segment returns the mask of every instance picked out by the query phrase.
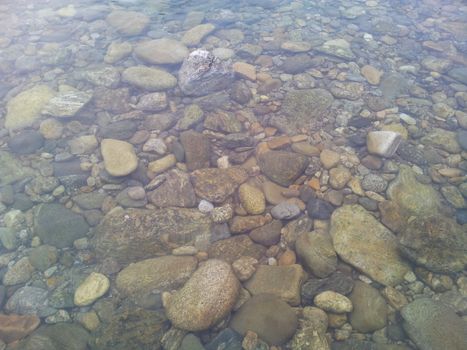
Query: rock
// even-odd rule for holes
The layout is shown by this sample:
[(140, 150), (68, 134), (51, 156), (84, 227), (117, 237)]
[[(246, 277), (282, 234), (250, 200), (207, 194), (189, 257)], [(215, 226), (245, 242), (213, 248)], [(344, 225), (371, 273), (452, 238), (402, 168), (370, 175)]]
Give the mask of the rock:
[(52, 89), (45, 85), (37, 85), (32, 88), (21, 92), (17, 95), (9, 100), (6, 107), (7, 111), (5, 118), (5, 128), (12, 130), (20, 129), (31, 126), (40, 119), (42, 109), (46, 104), (54, 95), (55, 93)]
[(176, 64), (180, 63), (188, 56), (189, 52), (188, 48), (182, 42), (167, 38), (158, 39), (147, 41), (137, 44), (134, 49), (134, 53), (137, 58), (147, 63), (156, 65), (161, 64)]
[(98, 146), (98, 142), (96, 137), (93, 135), (85, 135), (72, 139), (68, 142), (70, 149), (70, 153), (76, 155), (88, 154), (93, 153)]
[(215, 30), (216, 26), (210, 23), (206, 23), (204, 24), (200, 24), (191, 28), (187, 31), (186, 31), (181, 40), (183, 44), (184, 44), (191, 47), (192, 46), (197, 46), (203, 39), (204, 38)]
[(413, 215), (416, 216), (429, 216), (437, 212), (440, 207), (440, 199), (438, 193), (431, 186), (423, 184), (417, 181), (415, 174), (410, 167), (401, 165), (397, 178), (390, 183), (387, 190), (387, 196), (399, 206), (402, 214), (406, 217)]
[(351, 49), (350, 44), (346, 40), (342, 39), (332, 39), (334, 40), (329, 40), (325, 42), (322, 46), (316, 49), (326, 54), (349, 60), (354, 60), (355, 56)]
[(195, 170), (191, 175), (191, 178), (196, 194), (200, 197), (213, 203), (223, 203), (228, 197), (234, 193), (238, 186), (246, 180), (248, 176), (245, 170), (239, 167), (233, 167), (225, 169), (215, 168), (208, 168)]
[(240, 202), (242, 206), (247, 212), (249, 214), (253, 215), (262, 214), (265, 209), (265, 199), (264, 195), (261, 190), (251, 185), (245, 183), (240, 186), (238, 190)]
[(39, 131), (44, 138), (47, 139), (58, 139), (62, 137), (63, 131), (64, 128), (62, 123), (56, 119), (54, 118), (44, 119), (40, 124)]
[(324, 149), (320, 154), (320, 160), (323, 165), (324, 169), (329, 169), (333, 168), (339, 164), (340, 160), (340, 154), (334, 151), (328, 149)]
[(334, 100), (333, 96), (326, 90), (317, 88), (319, 89), (314, 89), (294, 90), (287, 93), (282, 106), (282, 111), (288, 116), (287, 120), (293, 127), (298, 128), (306, 127), (315, 119), (321, 118), (330, 107)]
[(175, 166), (177, 160), (173, 154), (170, 154), (157, 160), (153, 161), (148, 164), (148, 170), (151, 172), (155, 174), (159, 174), (164, 172), (169, 169)]
[(350, 264), (376, 281), (385, 285), (393, 286), (401, 282), (404, 276), (410, 269), (409, 265), (400, 257), (397, 247), (397, 239), (386, 227), (381, 224), (368, 212), (362, 207), (358, 205), (346, 205), (335, 210), (331, 218), (331, 226), (330, 233), (332, 237), (334, 248), (341, 259)]
[(55, 247), (47, 245), (41, 245), (31, 250), (28, 257), (31, 264), (34, 268), (40, 271), (44, 271), (55, 264), (58, 259), (58, 251)]
[(270, 246), (278, 243), (280, 239), (282, 224), (280, 220), (273, 220), (273, 221), (251, 231), (249, 237), (255, 242), (265, 246)]
[(25, 315), (25, 316), (10, 314), (12, 315), (0, 315), (0, 339), (6, 343), (10, 343), (22, 339), (31, 333), (39, 326), (40, 322), (39, 316), (31, 315)]
[(177, 79), (171, 74), (163, 70), (149, 67), (141, 66), (134, 66), (128, 68), (123, 71), (122, 76), (122, 80), (127, 83), (141, 89), (151, 91), (163, 91), (171, 89), (177, 85)]
[(182, 350), (205, 350), (205, 349), (198, 337), (192, 334), (189, 334), (184, 337), (180, 347), (179, 349)]
[(445, 186), (441, 187), (441, 192), (443, 196), (451, 205), (457, 209), (460, 209), (466, 207), (466, 202), (461, 192), (457, 187), (453, 186)]
[(173, 169), (166, 173), (165, 176), (166, 180), (159, 186), (155, 190), (148, 193), (148, 197), (149, 201), (159, 207), (196, 207), (196, 196), (188, 174), (184, 173), (177, 169)]
[(402, 140), (401, 136), (399, 133), (391, 131), (372, 131), (367, 134), (367, 148), (369, 153), (389, 158), (393, 156), (397, 150)]
[(185, 151), (185, 157), (187, 168), (190, 172), (197, 169), (208, 168), (210, 164), (209, 160), (210, 154), (210, 146), (209, 139), (205, 135), (196, 132), (192, 130), (187, 130), (189, 131), (182, 132), (180, 136), (180, 141)]
[(108, 64), (113, 64), (125, 58), (131, 54), (133, 50), (132, 44), (129, 42), (124, 42), (112, 41), (108, 47), (107, 46), (107, 51), (105, 56), (104, 58), (104, 62)]
[(314, 62), (312, 58), (307, 54), (299, 54), (294, 56), (286, 57), (281, 67), (284, 72), (288, 74), (297, 74), (302, 73), (313, 66)]
[(245, 105), (250, 101), (252, 97), (252, 93), (250, 89), (246, 83), (242, 81), (237, 81), (235, 82), (234, 82), (231, 89), (230, 94), (231, 99), (240, 104)]
[(125, 87), (116, 89), (109, 89), (102, 86), (95, 88), (94, 93), (93, 102), (96, 107), (103, 110), (112, 112), (117, 114), (128, 112), (131, 108), (129, 104), (130, 98), (129, 88)]
[(303, 319), (300, 320), (300, 325), (291, 342), (291, 348), (299, 350), (311, 349), (318, 350), (330, 350), (331, 348), (328, 340), (326, 336), (326, 332), (328, 325), (328, 317), (325, 312), (318, 308), (312, 307), (305, 307), (303, 310)]
[(259, 261), (264, 254), (266, 250), (266, 248), (258, 244), (256, 244), (246, 235), (238, 235), (233, 237), (217, 241), (211, 244), (208, 248), (208, 252), (209, 258), (214, 259), (221, 259), (231, 264), (238, 259), (243, 256), (252, 257)]
[(308, 158), (302, 155), (290, 152), (280, 151), (269, 151), (258, 156), (258, 164), (260, 167), (262, 172), (270, 179), (280, 185), (285, 186), (291, 185), (305, 170), (309, 163)]
[(465, 67), (459, 67), (461, 66), (454, 68), (449, 71), (448, 74), (450, 77), (464, 84), (467, 84), (467, 69), (466, 71)]
[(84, 80), (92, 84), (92, 85), (109, 88), (114, 88), (118, 86), (120, 82), (120, 71), (116, 68), (112, 66), (102, 66), (104, 67), (93, 69), (87, 69), (83, 71), (77, 73), (76, 80)]
[(446, 151), (450, 153), (461, 153), (461, 148), (457, 140), (457, 136), (456, 132), (452, 131), (448, 131), (440, 128), (435, 128), (427, 135), (422, 137), (421, 142), (422, 144), (439, 148)]
[(302, 304), (312, 304), (315, 296), (323, 292), (328, 291), (333, 291), (339, 294), (345, 295), (349, 294), (352, 290), (354, 285), (354, 281), (351, 277), (346, 275), (339, 271), (336, 271), (328, 277), (323, 279), (311, 279), (304, 283), (302, 287), (301, 293), (302, 299)]
[(75, 292), (74, 297), (74, 304), (78, 306), (84, 306), (91, 305), (95, 301), (104, 295), (108, 290), (110, 286), (110, 282), (108, 278), (104, 275), (96, 272), (92, 272), (78, 287)]
[(282, 202), (274, 206), (271, 210), (271, 214), (275, 219), (284, 220), (289, 220), (293, 219), (297, 217), (301, 214), (301, 210), (299, 206), (297, 204), (290, 202)]
[(11, 265), (5, 273), (3, 277), (3, 285), (10, 286), (25, 283), (31, 279), (34, 268), (30, 263), (28, 257), (24, 257), (19, 260), (13, 265)]
[(167, 96), (165, 92), (155, 92), (141, 96), (138, 102), (135, 107), (136, 109), (144, 111), (153, 112), (158, 112), (166, 109), (168, 105)]
[(464, 151), (467, 151), (467, 130), (458, 130), (457, 133), (457, 140), (459, 144)]
[(304, 52), (310, 51), (312, 47), (310, 43), (303, 41), (286, 41), (281, 44), (281, 49), (287, 51), (295, 53)]
[(51, 245), (57, 248), (71, 247), (74, 241), (85, 236), (89, 230), (89, 226), (81, 215), (77, 214), (70, 210), (59, 204), (40, 204), (36, 210), (34, 220), (34, 231), (40, 238), (43, 243)]
[(308, 202), (307, 203), (307, 208), (308, 216), (313, 219), (326, 220), (330, 218), (332, 213), (334, 210), (334, 208), (331, 203), (328, 202), (324, 200), (317, 198), (310, 198)]
[(220, 260), (211, 259), (207, 261), (203, 264), (195, 271), (186, 284), (169, 299), (166, 309), (167, 316), (174, 326), (178, 328), (190, 331), (198, 331), (207, 329), (211, 327), (228, 315), (235, 303), (239, 292), (240, 285), (229, 264)]
[(8, 300), (4, 308), (6, 312), (11, 313), (23, 315), (24, 314), (40, 314), (47, 310), (47, 298), (48, 292), (42, 288), (27, 286), (18, 289), (14, 293)]
[(346, 99), (354, 101), (360, 99), (364, 91), (364, 88), (362, 84), (357, 82), (345, 82), (335, 81), (330, 84), (329, 90), (335, 98)]
[(92, 97), (91, 93), (76, 90), (74, 91), (68, 91), (60, 92), (50, 99), (45, 105), (42, 110), (42, 114), (53, 116), (53, 117), (66, 118), (74, 117), (81, 109), (89, 103)]
[(245, 288), (253, 295), (256, 295), (264, 293), (275, 295), (291, 305), (296, 306), (300, 304), (300, 289), (306, 275), (301, 266), (297, 264), (292, 265), (276, 266), (260, 265), (253, 276), (244, 284)]
[(162, 291), (167, 290), (171, 290), (179, 288), (186, 282), (197, 267), (197, 262), (196, 258), (189, 256), (163, 256), (144, 260), (131, 264), (118, 273), (116, 280), (116, 287), (124, 296), (133, 297), (137, 295), (149, 294), (154, 290)]
[(138, 159), (132, 145), (127, 142), (114, 139), (103, 139), (101, 142), (101, 151), (104, 161), (105, 170), (112, 176), (126, 176), (135, 171), (138, 165)]
[(353, 305), (353, 310), (350, 314), (350, 322), (353, 328), (359, 332), (364, 333), (371, 333), (386, 326), (387, 322), (388, 307), (384, 299), (381, 295), (378, 290), (367, 284), (360, 281), (356, 281), (352, 292), (349, 297)]
[(144, 14), (139, 12), (124, 10), (114, 10), (108, 15), (106, 19), (107, 23), (111, 26), (118, 32), (123, 35), (128, 36), (135, 36), (140, 34), (146, 29), (150, 22), (150, 18)]
[(212, 222), (207, 216), (195, 209), (173, 208), (165, 208), (157, 210), (130, 209), (126, 210), (115, 209), (107, 214), (95, 229), (92, 241), (98, 259), (112, 258), (123, 265), (143, 259), (166, 254), (178, 246), (194, 244), (198, 240), (205, 237), (210, 238)]
[(375, 85), (379, 85), (381, 77), (384, 73), (380, 71), (374, 67), (370, 65), (366, 65), (361, 68), (361, 73), (370, 84)]
[(465, 234), (465, 229), (452, 218), (445, 217), (439, 214), (435, 214), (431, 216), (419, 216), (410, 221), (402, 227), (399, 237), (399, 241), (401, 252), (409, 259), (419, 265), (421, 265), (432, 271), (439, 273), (451, 273), (463, 270), (467, 264), (467, 257), (465, 253), (467, 249), (467, 237)]
[(14, 250), (18, 247), (20, 243), (17, 236), (17, 232), (11, 228), (8, 228), (0, 227), (0, 240), (3, 247), (7, 250)]
[(138, 125), (135, 121), (131, 120), (122, 120), (120, 121), (114, 122), (101, 127), (99, 134), (102, 138), (107, 139), (112, 139), (123, 140), (131, 138), (137, 130)]
[(122, 307), (110, 315), (109, 322), (103, 324), (95, 336), (95, 342), (92, 347), (98, 349), (146, 349), (151, 348), (159, 350), (161, 349), (162, 338), (164, 334), (169, 328), (169, 323), (163, 312), (159, 310), (148, 310), (137, 307)]
[(230, 221), (229, 225), (231, 233), (245, 233), (254, 229), (262, 226), (271, 221), (270, 216), (254, 215), (250, 216), (236, 216)]
[(339, 314), (353, 311), (353, 306), (351, 301), (345, 296), (335, 292), (331, 291), (325, 291), (315, 296), (314, 301), (315, 305), (325, 311)]
[(219, 110), (213, 112), (208, 114), (204, 121), (204, 128), (225, 133), (238, 133), (242, 131), (242, 125), (233, 113), (228, 112)]
[(232, 67), (234, 71), (239, 77), (247, 79), (252, 81), (256, 81), (256, 70), (255, 66), (244, 62), (235, 62), (232, 66)]
[(201, 122), (204, 116), (204, 113), (202, 109), (196, 104), (191, 104), (184, 109), (183, 117), (179, 120), (177, 124), (177, 128), (180, 130), (187, 130), (194, 126), (200, 122)]
[(188, 57), (184, 61), (179, 71), (179, 84), (180, 88), (185, 95), (192, 96), (203, 96), (215, 92), (223, 90), (229, 86), (233, 81), (234, 75), (229, 63), (222, 61), (207, 51), (199, 49), (190, 53)]
[(371, 174), (366, 175), (361, 182), (361, 184), (362, 188), (366, 191), (381, 192), (381, 193), (385, 191), (388, 185), (387, 181), (378, 175), (369, 173)]
[(420, 298), (415, 300), (403, 308), (401, 312), (404, 329), (410, 338), (421, 350), (440, 349), (447, 349), (460, 350), (467, 348), (467, 339), (464, 334), (467, 334), (467, 324), (450, 308), (441, 303), (425, 298)]
[(251, 276), (255, 273), (258, 262), (255, 258), (246, 256), (243, 256), (233, 262), (232, 265), (233, 270), (239, 280), (242, 282), (246, 281), (251, 278)]
[(398, 97), (404, 95), (408, 93), (409, 87), (408, 83), (402, 75), (398, 73), (391, 73), (383, 75), (383, 76), (379, 87), (383, 94), (383, 97), (387, 100), (393, 100)]
[(331, 187), (337, 190), (343, 189), (350, 180), (351, 180), (352, 176), (351, 172), (346, 168), (342, 166), (336, 168), (332, 168), (329, 172), (329, 183)]
[(220, 349), (227, 350), (238, 350), (242, 348), (242, 341), (243, 337), (239, 334), (230, 328), (225, 328), (220, 332), (218, 333), (216, 337), (209, 342), (210, 343), (205, 344), (205, 350), (216, 350)]
[(30, 154), (34, 153), (44, 145), (44, 139), (40, 133), (36, 131), (28, 130), (27, 131), (23, 131), (11, 137), (8, 141), (8, 146), (12, 153), (24, 155), (25, 154)]
[(145, 196), (142, 197), (144, 198), (138, 199), (132, 199), (129, 195), (131, 188), (125, 188), (125, 189), (118, 193), (116, 197), (115, 196), (115, 201), (121, 206), (126, 208), (131, 207), (137, 208), (139, 207), (143, 207), (147, 204), (147, 200)]
[(237, 332), (243, 335), (248, 331), (252, 331), (258, 334), (259, 337), (270, 344), (280, 345), (285, 343), (295, 332), (298, 325), (297, 317), (294, 311), (288, 304), (277, 297), (269, 294), (260, 294), (254, 296), (243, 304), (241, 308), (234, 314), (230, 322), (229, 326)]
[(298, 257), (303, 261), (305, 266), (315, 275), (321, 278), (326, 277), (335, 271), (337, 267), (337, 258), (330, 235), (324, 232), (318, 231), (314, 231), (301, 234), (295, 243), (295, 247)]

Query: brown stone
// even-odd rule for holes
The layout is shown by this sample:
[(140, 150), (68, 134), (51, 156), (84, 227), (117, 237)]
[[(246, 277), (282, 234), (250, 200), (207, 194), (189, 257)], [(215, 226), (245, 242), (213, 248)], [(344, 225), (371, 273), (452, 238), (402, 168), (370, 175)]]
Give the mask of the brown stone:
[(262, 226), (271, 221), (271, 216), (254, 215), (249, 216), (235, 216), (230, 223), (230, 229), (232, 233), (245, 233), (254, 229)]
[(224, 260), (231, 263), (243, 256), (247, 256), (255, 258), (256, 260), (260, 260), (263, 255), (265, 254), (266, 248), (258, 244), (256, 244), (246, 235), (239, 235), (233, 237), (215, 242), (210, 245), (208, 249), (209, 258), (215, 258)]
[(38, 327), (40, 323), (40, 319), (35, 315), (14, 315), (16, 314), (4, 315), (0, 314), (0, 339), (6, 343), (10, 343), (21, 339), (25, 337), (34, 331)]
[(185, 159), (188, 171), (192, 171), (198, 169), (205, 168), (209, 168), (209, 161), (210, 145), (209, 141), (205, 135), (199, 133), (191, 130), (181, 133), (180, 137), (180, 141), (182, 144), (185, 151)]

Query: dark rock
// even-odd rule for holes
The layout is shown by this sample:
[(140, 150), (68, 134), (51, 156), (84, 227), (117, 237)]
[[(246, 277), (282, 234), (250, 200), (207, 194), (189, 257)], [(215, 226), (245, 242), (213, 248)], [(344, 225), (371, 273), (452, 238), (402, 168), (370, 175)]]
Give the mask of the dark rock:
[(456, 216), (457, 222), (461, 225), (467, 224), (467, 209), (458, 209), (456, 212)]
[(458, 142), (461, 147), (464, 151), (467, 151), (467, 130), (458, 130), (457, 135)]
[(133, 136), (133, 135), (137, 129), (137, 122), (130, 120), (123, 120), (114, 122), (102, 127), (99, 134), (102, 138), (109, 138), (113, 139), (124, 140), (128, 139)]
[(184, 151), (187, 168), (190, 171), (203, 168), (208, 168), (210, 164), (209, 160), (210, 152), (210, 146), (209, 139), (204, 135), (193, 130), (189, 130), (181, 133), (180, 137), (180, 141), (183, 147)]
[(270, 151), (259, 155), (258, 164), (264, 174), (270, 179), (280, 185), (285, 186), (291, 185), (296, 179), (302, 175), (309, 163), (308, 157), (296, 153), (281, 151)]
[(236, 81), (233, 85), (230, 92), (230, 97), (236, 102), (240, 104), (244, 105), (248, 103), (252, 97), (252, 95), (251, 91), (247, 85), (242, 81)]
[(34, 153), (43, 146), (44, 142), (44, 138), (40, 133), (36, 131), (29, 130), (21, 132), (14, 136), (10, 138), (8, 142), (8, 146), (13, 153), (20, 154), (29, 154)]
[(284, 72), (288, 74), (296, 74), (301, 73), (313, 66), (314, 62), (310, 55), (304, 54), (299, 54), (289, 57), (287, 57), (284, 61), (283, 65), (281, 67)]
[(265, 246), (270, 246), (278, 243), (280, 239), (282, 224), (280, 220), (273, 220), (273, 221), (265, 225), (255, 229), (250, 232), (249, 237), (255, 242)]
[(180, 88), (185, 95), (194, 96), (202, 96), (222, 90), (228, 87), (233, 81), (234, 77), (233, 70), (227, 62), (221, 60), (213, 55), (209, 52), (204, 50), (199, 49), (190, 53), (190, 54), (183, 62), (178, 75)]
[(148, 193), (148, 197), (149, 201), (159, 207), (192, 207), (196, 206), (196, 196), (188, 174), (174, 168), (165, 174), (166, 180), (158, 187), (155, 190)]
[(418, 148), (406, 142), (402, 142), (399, 146), (396, 152), (401, 158), (405, 160), (421, 166), (423, 166), (427, 165), (427, 161), (424, 152)]
[(43, 243), (52, 245), (58, 248), (70, 247), (76, 239), (84, 237), (88, 231), (89, 227), (83, 217), (79, 215), (59, 204), (41, 204), (36, 211), (34, 221), (34, 228), (35, 232), (41, 239)]
[(310, 198), (308, 202), (307, 203), (307, 210), (309, 217), (313, 219), (326, 220), (330, 218), (334, 209), (334, 208), (331, 203), (328, 202), (324, 200), (317, 198)]
[(350, 127), (354, 127), (359, 129), (361, 128), (365, 128), (371, 126), (371, 121), (369, 118), (359, 117), (354, 117), (349, 120), (348, 125)]
[(352, 278), (339, 271), (337, 271), (328, 277), (323, 279), (311, 279), (304, 283), (301, 289), (302, 303), (306, 305), (311, 305), (315, 296), (322, 292), (329, 290), (336, 292), (340, 294), (345, 295), (349, 294), (352, 290), (354, 285)]
[(225, 147), (230, 149), (234, 149), (240, 147), (251, 147), (253, 146), (255, 142), (254, 138), (249, 135), (246, 133), (233, 133), (227, 135), (221, 140), (221, 144)]
[(23, 350), (58, 350), (62, 349), (73, 350), (84, 350), (88, 349), (88, 342), (90, 337), (87, 331), (80, 325), (73, 323), (59, 323), (52, 325), (46, 325), (41, 327), (20, 344), (19, 348)]
[(211, 341), (205, 345), (205, 350), (242, 350), (242, 342), (243, 338), (241, 335), (230, 328), (225, 328)]

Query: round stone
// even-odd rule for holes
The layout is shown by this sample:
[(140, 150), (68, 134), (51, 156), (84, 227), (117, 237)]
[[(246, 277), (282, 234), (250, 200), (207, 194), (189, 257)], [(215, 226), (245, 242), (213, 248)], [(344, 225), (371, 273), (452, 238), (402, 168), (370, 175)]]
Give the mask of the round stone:
[(261, 190), (251, 185), (244, 183), (239, 188), (239, 195), (240, 201), (243, 207), (249, 214), (253, 215), (262, 214), (265, 209), (265, 197)]
[(337, 189), (335, 190), (343, 189), (347, 183), (348, 183), (352, 176), (350, 172), (347, 168), (341, 167), (337, 167), (339, 168), (334, 168), (329, 171), (330, 179), (329, 177), (329, 182), (332, 188)]
[(108, 15), (106, 19), (107, 23), (111, 26), (117, 31), (121, 34), (127, 36), (132, 36), (141, 34), (146, 28), (150, 22), (150, 18), (144, 14), (139, 12), (122, 10), (115, 10)]
[(108, 278), (104, 275), (99, 273), (93, 272), (81, 283), (75, 292), (74, 297), (74, 304), (78, 306), (85, 306), (90, 305), (99, 298), (103, 296), (108, 290), (110, 286), (110, 282)]
[(180, 63), (188, 56), (189, 52), (188, 48), (182, 43), (176, 40), (165, 38), (143, 42), (139, 44), (134, 48), (134, 52), (137, 58), (147, 63), (154, 64), (175, 64)]
[(149, 67), (141, 66), (133, 66), (135, 67), (130, 67), (124, 70), (122, 74), (122, 80), (127, 83), (135, 86), (141, 89), (152, 91), (162, 91), (170, 89), (176, 86), (178, 80), (173, 75), (163, 70)]
[(352, 312), (353, 308), (352, 302), (345, 296), (335, 292), (331, 291), (326, 291), (319, 294), (314, 298), (314, 302), (316, 306), (326, 311), (335, 313), (339, 314), (341, 313)]
[(127, 142), (114, 139), (104, 139), (101, 143), (101, 151), (104, 161), (105, 170), (112, 176), (125, 176), (133, 172), (138, 167), (138, 159), (132, 145)]

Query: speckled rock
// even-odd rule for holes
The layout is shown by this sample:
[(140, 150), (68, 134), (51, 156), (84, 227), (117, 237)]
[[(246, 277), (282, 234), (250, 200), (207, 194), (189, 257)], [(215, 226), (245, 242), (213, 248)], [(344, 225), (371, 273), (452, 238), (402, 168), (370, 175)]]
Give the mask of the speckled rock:
[(332, 237), (334, 247), (340, 258), (380, 283), (391, 286), (398, 284), (403, 280), (403, 276), (410, 270), (408, 263), (399, 255), (397, 239), (391, 232), (362, 207), (358, 205), (346, 205), (335, 210), (331, 218), (331, 224), (330, 233)]
[(148, 193), (148, 197), (149, 201), (159, 207), (170, 207), (174, 206), (179, 207), (196, 207), (196, 196), (188, 174), (184, 173), (177, 169), (173, 169), (165, 174), (166, 180), (154, 190)]
[(208, 260), (195, 271), (186, 284), (169, 299), (166, 309), (167, 316), (175, 327), (190, 331), (198, 331), (208, 329), (225, 317), (230, 312), (234, 305), (239, 292), (240, 284), (232, 270), (229, 264), (220, 260)]
[(10, 286), (20, 284), (29, 281), (32, 276), (33, 270), (34, 272), (34, 267), (30, 263), (28, 257), (23, 257), (14, 264), (8, 268), (3, 277), (3, 285)]
[(105, 170), (112, 176), (125, 176), (135, 171), (138, 165), (138, 159), (131, 144), (123, 141), (112, 139), (105, 139), (101, 141), (101, 151), (104, 161)]
[(337, 189), (335, 190), (343, 189), (350, 180), (352, 176), (351, 172), (346, 168), (341, 166), (336, 168), (332, 168), (329, 172), (329, 182), (332, 188)]
[(262, 214), (265, 209), (265, 199), (264, 195), (261, 190), (251, 185), (245, 183), (240, 186), (238, 190), (240, 201), (243, 207), (249, 214), (253, 215)]
[(42, 114), (48, 115), (60, 118), (69, 118), (74, 116), (85, 106), (89, 103), (92, 97), (92, 93), (76, 90), (72, 91), (66, 91), (60, 92), (50, 99), (45, 105), (42, 110)]
[(104, 275), (96, 272), (92, 272), (78, 287), (75, 292), (74, 297), (74, 304), (78, 306), (86, 306), (91, 304), (99, 298), (103, 296), (108, 290), (110, 286), (110, 282), (108, 278)]
[(192, 130), (187, 130), (189, 131), (182, 132), (180, 136), (180, 141), (183, 146), (187, 168), (188, 170), (192, 171), (197, 169), (208, 168), (210, 164), (210, 145), (209, 140), (206, 136), (202, 134)]

